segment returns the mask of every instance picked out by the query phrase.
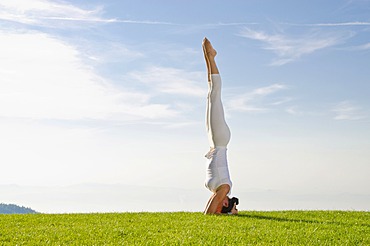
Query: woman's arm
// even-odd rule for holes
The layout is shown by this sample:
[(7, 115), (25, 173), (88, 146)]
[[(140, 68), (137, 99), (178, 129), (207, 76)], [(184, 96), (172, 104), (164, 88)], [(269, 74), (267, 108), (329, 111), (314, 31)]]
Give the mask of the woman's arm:
[(235, 215), (238, 214), (238, 209), (236, 208), (236, 204), (235, 202), (231, 211), (231, 214)]
[(212, 195), (207, 204), (207, 206), (204, 212), (206, 214), (221, 214), (222, 207), (223, 205), (223, 201), (226, 197), (230, 189), (230, 186), (226, 184), (220, 186), (216, 193)]

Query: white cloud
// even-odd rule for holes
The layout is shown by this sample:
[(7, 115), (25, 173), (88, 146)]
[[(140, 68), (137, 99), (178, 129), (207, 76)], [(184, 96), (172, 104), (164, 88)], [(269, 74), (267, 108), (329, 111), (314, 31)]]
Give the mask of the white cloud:
[(293, 100), (293, 98), (289, 97), (282, 97), (284, 98), (279, 98), (275, 101), (270, 104), (272, 105), (280, 105), (284, 104)]
[[(258, 88), (250, 92), (245, 93), (238, 96), (233, 96), (233, 98), (227, 102), (227, 106), (229, 110), (242, 111), (259, 112), (268, 110), (267, 106), (275, 105), (279, 105), (287, 101), (286, 99), (284, 102), (280, 100), (279, 103), (265, 103), (266, 97), (277, 92), (287, 88), (284, 84), (274, 84), (269, 86)], [(264, 106), (255, 106), (256, 103), (263, 105)]]
[(357, 21), (353, 22), (346, 22), (328, 23), (310, 23), (306, 24), (290, 23), (285, 22), (283, 23), (279, 23), (281, 24), (293, 26), (297, 26), (320, 27), (333, 27), (352, 26), (370, 26), (370, 22), (364, 22)]
[(281, 84), (275, 84), (265, 87), (258, 88), (253, 91), (252, 91), (251, 95), (263, 96), (267, 96), (267, 95), (275, 93), (275, 92), (286, 88), (286, 86)]
[(167, 93), (173, 95), (180, 95), (198, 97), (204, 97), (206, 94), (206, 90), (207, 86), (204, 77), (204, 73), (198, 72), (188, 72), (181, 69), (172, 68), (168, 67), (160, 67), (151, 67), (146, 70), (142, 71), (138, 71), (129, 73), (129, 78), (143, 83), (157, 91), (161, 93)]
[(357, 106), (353, 103), (349, 101), (343, 101), (341, 102), (340, 102), (334, 107), (332, 111), (336, 114), (335, 115), (334, 119), (337, 120), (359, 120), (367, 118), (367, 117), (360, 107)]
[(355, 22), (346, 22), (330, 23), (324, 23), (310, 24), (306, 24), (306, 26), (326, 26), (330, 27), (343, 26), (370, 26), (370, 22), (361, 22), (357, 21)]
[(310, 54), (318, 50), (333, 46), (337, 44), (350, 37), (350, 35), (346, 33), (324, 34), (318, 32), (308, 33), (296, 38), (287, 36), (282, 34), (275, 34), (271, 35), (261, 31), (256, 31), (249, 28), (245, 28), (240, 32), (240, 36), (250, 39), (253, 39), (261, 42), (265, 44), (264, 49), (270, 50), (276, 54), (279, 57), (270, 64), (273, 65), (280, 66), (294, 61), (298, 59), (304, 55)]
[(295, 115), (302, 115), (303, 113), (302, 111), (298, 110), (297, 106), (292, 106), (285, 109), (285, 110), (288, 114)]
[(367, 43), (358, 47), (360, 50), (366, 50), (370, 49), (370, 43)]
[(99, 8), (92, 10), (85, 10), (69, 4), (59, 2), (43, 0), (35, 0), (31, 1), (25, 0), (3, 0), (0, 4), (0, 19), (18, 22), (26, 24), (30, 24), (49, 25), (45, 22), (45, 18), (66, 18), (84, 20), (93, 20), (97, 21), (102, 20), (98, 16), (102, 10)]
[(2, 0), (0, 4), (0, 20), (10, 21), (25, 24), (42, 26), (63, 27), (74, 28), (79, 26), (69, 25), (63, 22), (84, 22), (85, 24), (90, 23), (126, 23), (130, 24), (165, 25), (172, 25), (172, 23), (141, 20), (129, 20), (109, 19), (102, 17), (103, 13), (103, 8), (98, 6), (92, 9), (83, 9), (67, 3), (58, 1), (40, 0)]
[[(72, 40), (84, 59), (84, 61), (95, 66), (104, 65), (115, 63), (123, 63), (127, 64), (131, 62), (136, 60), (145, 58), (146, 56), (144, 52), (127, 45), (123, 43), (101, 40), (83, 39), (76, 40)], [(120, 72), (122, 71), (118, 70)]]
[(160, 104), (150, 104), (150, 95), (139, 92), (119, 90), (113, 87), (106, 81), (94, 73), (93, 69), (85, 65), (80, 58), (79, 51), (67, 44), (46, 34), (35, 32), (0, 32), (0, 53), (2, 57), (0, 61), (0, 74), (1, 78), (0, 89), (0, 117), (20, 117), (42, 119), (103, 119), (126, 120), (132, 119), (173, 117), (177, 114), (168, 105)]
[(355, 46), (353, 46), (346, 49), (348, 50), (353, 50), (358, 51), (369, 50), (370, 48), (370, 43), (366, 43), (361, 45)]

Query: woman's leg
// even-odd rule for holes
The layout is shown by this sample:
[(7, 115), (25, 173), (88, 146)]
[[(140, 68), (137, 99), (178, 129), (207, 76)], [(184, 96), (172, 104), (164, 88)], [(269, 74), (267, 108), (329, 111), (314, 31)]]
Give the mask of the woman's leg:
[(207, 66), (209, 83), (209, 89), (207, 101), (206, 118), (206, 127), (211, 147), (213, 148), (217, 146), (227, 146), (230, 140), (230, 131), (228, 126), (225, 120), (224, 113), (223, 105), (221, 99), (221, 85), (222, 87), (221, 78), (215, 60), (216, 52), (209, 41), (205, 38), (203, 42), (203, 49), (206, 62)]
[(217, 54), (216, 50), (213, 48), (210, 42), (207, 38), (204, 38), (203, 43), (203, 50), (206, 64), (207, 68), (208, 78), (208, 82), (212, 81), (211, 80), (211, 74), (219, 74), (219, 72), (216, 64), (214, 59)]

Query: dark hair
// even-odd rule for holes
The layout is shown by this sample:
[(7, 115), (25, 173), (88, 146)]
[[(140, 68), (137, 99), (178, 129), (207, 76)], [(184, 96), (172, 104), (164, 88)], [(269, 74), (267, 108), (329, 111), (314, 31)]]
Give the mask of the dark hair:
[(237, 206), (239, 203), (239, 199), (235, 197), (231, 197), (233, 198), (229, 198), (228, 201), (228, 207), (223, 206), (222, 209), (221, 213), (227, 213), (231, 212), (232, 209), (234, 205), (234, 202)]

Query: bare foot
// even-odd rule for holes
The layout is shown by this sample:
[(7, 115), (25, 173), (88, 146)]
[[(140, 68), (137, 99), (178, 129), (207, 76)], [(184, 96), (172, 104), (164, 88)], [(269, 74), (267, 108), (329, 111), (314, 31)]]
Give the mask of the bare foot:
[(217, 54), (216, 50), (213, 47), (210, 41), (206, 38), (204, 38), (203, 43), (203, 51), (206, 58), (206, 59), (210, 59), (214, 58)]
[[(212, 81), (211, 80), (211, 76), (212, 72), (218, 73), (218, 70), (215, 64), (215, 63), (214, 59), (217, 54), (216, 50), (215, 50), (210, 42), (207, 38), (204, 38), (202, 45), (204, 56), (207, 68), (208, 78), (208, 82)], [(215, 71), (212, 71), (213, 70)]]

